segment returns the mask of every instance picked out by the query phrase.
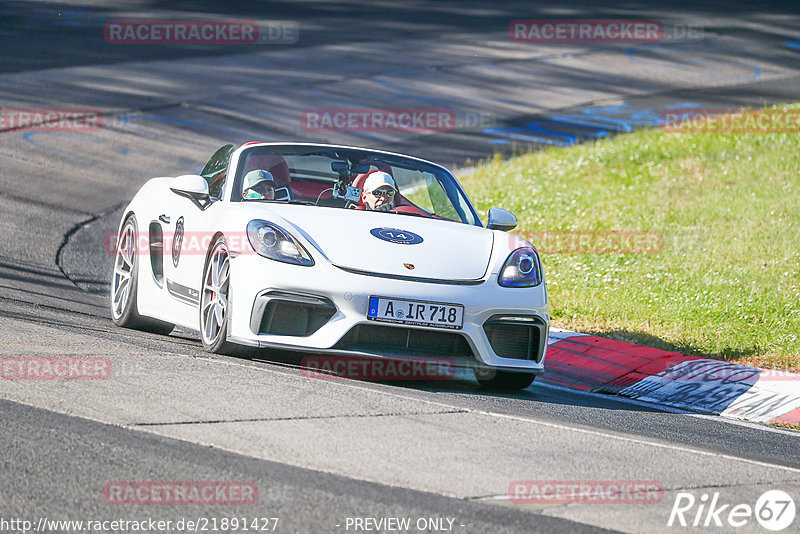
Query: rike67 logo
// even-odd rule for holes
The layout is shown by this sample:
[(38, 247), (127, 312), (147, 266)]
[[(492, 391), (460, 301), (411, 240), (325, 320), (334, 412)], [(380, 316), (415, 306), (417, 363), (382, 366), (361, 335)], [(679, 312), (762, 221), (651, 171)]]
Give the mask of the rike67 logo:
[(796, 513), (795, 502), (789, 494), (780, 490), (768, 490), (756, 500), (754, 507), (746, 503), (735, 504), (727, 502), (720, 498), (720, 493), (716, 492), (711, 495), (704, 493), (698, 499), (692, 493), (678, 492), (666, 526), (691, 527), (722, 527), (726, 533), (753, 524), (754, 518), (761, 527), (770, 531), (783, 531), (793, 524)]

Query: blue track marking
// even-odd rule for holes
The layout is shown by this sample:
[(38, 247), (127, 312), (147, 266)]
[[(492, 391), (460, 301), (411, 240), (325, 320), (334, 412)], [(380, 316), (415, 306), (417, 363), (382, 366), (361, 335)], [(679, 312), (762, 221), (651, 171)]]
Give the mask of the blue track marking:
[[(569, 146), (587, 139), (606, 137), (613, 132), (618, 133), (631, 132), (637, 127), (662, 125), (663, 121), (661, 114), (650, 109), (634, 110), (628, 102), (616, 105), (581, 108), (578, 113), (550, 115), (539, 121), (530, 122), (523, 126), (496, 127), (483, 129), (482, 134), (495, 137), (486, 141), (490, 145), (503, 144), (515, 140), (559, 146)], [(692, 109), (702, 107), (698, 102), (683, 102), (669, 105), (664, 109)]]
[(800, 37), (796, 37), (794, 41), (784, 41), (784, 45), (788, 47), (796, 50), (800, 50)]
[[(55, 148), (35, 139), (35, 137), (40, 135), (69, 137), (79, 141), (89, 143), (93, 145), (103, 145), (107, 142), (102, 139), (87, 136), (72, 132), (27, 132), (21, 135), (24, 140), (34, 146), (43, 150), (77, 160), (90, 161), (100, 163), (105, 163), (106, 159), (93, 157), (84, 153), (70, 152)], [(160, 157), (150, 153), (146, 154), (143, 152), (125, 147), (119, 150), (119, 153), (125, 155), (137, 153), (147, 156), (152, 159), (157, 159), (172, 164), (176, 163), (174, 159)], [(177, 162), (179, 166), (190, 168), (202, 169), (203, 164), (197, 162), (185, 157), (181, 157)], [(91, 150), (91, 154), (99, 154), (98, 150), (95, 148)]]
[(104, 144), (103, 140), (71, 132), (27, 132), (21, 135), (24, 140), (33, 145), (44, 150), (55, 153), (74, 159), (88, 159), (92, 161), (101, 161), (101, 160), (83, 155), (79, 155), (74, 152), (68, 152), (48, 146), (34, 140), (34, 137), (40, 135), (52, 135), (75, 138), (85, 142), (96, 144)]

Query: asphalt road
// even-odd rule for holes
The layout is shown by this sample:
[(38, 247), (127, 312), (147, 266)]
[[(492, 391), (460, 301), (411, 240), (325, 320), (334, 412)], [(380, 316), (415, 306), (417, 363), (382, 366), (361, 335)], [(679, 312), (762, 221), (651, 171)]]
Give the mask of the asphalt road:
[[(111, 261), (102, 241), (116, 226), (120, 208), (148, 177), (196, 171), (218, 145), (255, 139), (331, 141), (406, 151), (462, 168), (491, 153), (575, 142), (596, 135), (649, 125), (667, 108), (690, 104), (717, 108), (794, 101), (800, 93), (800, 17), (792, 3), (743, 6), (720, 2), (701, 7), (679, 2), (594, 7), (577, 1), (556, 5), (460, 3), (456, 6), (386, 2), (365, 6), (336, 3), (196, 3), (11, 2), (0, 7), (0, 103), (3, 109), (92, 108), (103, 115), (103, 128), (87, 131), (0, 130), (0, 357), (70, 355), (108, 358), (112, 371), (107, 381), (0, 381), (3, 468), (0, 489), (0, 519), (100, 519), (279, 517), (277, 532), (353, 531), (346, 518), (451, 518), (456, 532), (591, 532), (600, 527), (627, 532), (669, 532), (693, 529), (666, 526), (678, 493), (720, 494), (721, 502), (754, 504), (763, 491), (782, 488), (800, 502), (800, 448), (796, 433), (659, 410), (654, 407), (538, 385), (513, 395), (486, 394), (471, 380), (431, 384), (311, 380), (283, 354), (254, 354), (248, 359), (204, 354), (192, 331), (159, 336), (118, 329), (109, 320), (105, 292)], [(109, 21), (153, 17), (175, 20), (243, 18), (298, 22), (299, 38), (296, 43), (240, 46), (115, 45), (103, 40), (102, 26)], [(515, 43), (508, 39), (509, 20), (538, 18), (656, 18), (668, 25), (703, 27), (703, 38), (648, 45)], [(380, 108), (435, 107), (453, 110), (461, 122), (454, 130), (435, 132), (314, 132), (302, 124), (303, 110), (352, 106)], [(105, 485), (117, 481), (199, 481), (247, 481), (259, 487), (258, 504), (229, 506), (117, 505), (104, 500)], [(518, 481), (659, 481), (663, 498), (654, 503), (572, 505), (510, 502), (509, 486)], [(753, 519), (740, 532), (764, 531)]]

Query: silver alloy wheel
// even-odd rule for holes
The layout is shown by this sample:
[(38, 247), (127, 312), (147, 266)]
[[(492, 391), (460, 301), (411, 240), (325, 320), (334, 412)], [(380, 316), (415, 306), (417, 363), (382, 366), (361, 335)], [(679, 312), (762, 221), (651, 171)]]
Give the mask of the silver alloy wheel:
[(216, 343), (220, 335), (224, 335), (223, 329), (227, 312), (229, 280), (229, 255), (224, 242), (220, 241), (216, 245), (208, 262), (204, 276), (201, 300), (201, 331), (205, 344), (212, 345)]
[(136, 241), (134, 223), (130, 219), (125, 225), (118, 242), (115, 258), (111, 297), (112, 301), (112, 313), (114, 319), (119, 319), (124, 313), (130, 297), (132, 283), (134, 282), (135, 242)]

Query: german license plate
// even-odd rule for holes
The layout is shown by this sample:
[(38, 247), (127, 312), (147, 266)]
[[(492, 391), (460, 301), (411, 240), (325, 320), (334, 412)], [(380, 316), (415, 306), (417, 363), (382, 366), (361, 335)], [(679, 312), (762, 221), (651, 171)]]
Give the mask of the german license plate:
[(369, 305), (367, 311), (367, 318), (374, 321), (453, 329), (461, 329), (463, 325), (464, 306), (459, 304), (453, 304), (371, 296), (369, 300)]

